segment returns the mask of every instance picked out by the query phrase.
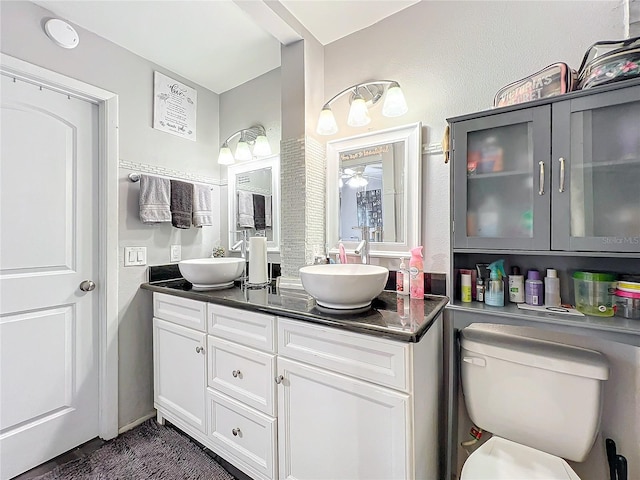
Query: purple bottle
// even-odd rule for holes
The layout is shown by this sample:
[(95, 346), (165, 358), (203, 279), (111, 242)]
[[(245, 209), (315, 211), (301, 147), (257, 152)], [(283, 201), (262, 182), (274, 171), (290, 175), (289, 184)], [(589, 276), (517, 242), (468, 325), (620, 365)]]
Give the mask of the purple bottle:
[(540, 277), (540, 272), (536, 270), (529, 270), (527, 274), (527, 279), (525, 282), (525, 303), (536, 306), (541, 306), (544, 304), (543, 283)]

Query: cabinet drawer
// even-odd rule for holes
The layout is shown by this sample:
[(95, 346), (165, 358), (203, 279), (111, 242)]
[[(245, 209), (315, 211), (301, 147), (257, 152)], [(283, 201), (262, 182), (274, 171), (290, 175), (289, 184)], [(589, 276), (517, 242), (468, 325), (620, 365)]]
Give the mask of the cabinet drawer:
[(208, 385), (213, 388), (260, 411), (269, 415), (275, 416), (275, 368), (276, 362), (275, 355), (269, 354), (228, 341), (208, 336)]
[(252, 312), (245, 310), (226, 307), (212, 304), (208, 304), (208, 333), (224, 339), (230, 340), (246, 346), (257, 348), (264, 351), (275, 353), (275, 317), (268, 315)]
[(256, 478), (274, 479), (276, 475), (275, 469), (276, 463), (276, 420), (252, 409), (208, 387), (209, 438), (221, 450), (220, 454), (242, 470)]
[(409, 372), (409, 344), (380, 339), (374, 337), (301, 322), (278, 317), (278, 351), (279, 355), (376, 383), (405, 391), (410, 391)]
[(201, 331), (206, 332), (206, 303), (199, 301), (158, 293), (154, 293), (153, 297), (154, 313), (155, 317)]

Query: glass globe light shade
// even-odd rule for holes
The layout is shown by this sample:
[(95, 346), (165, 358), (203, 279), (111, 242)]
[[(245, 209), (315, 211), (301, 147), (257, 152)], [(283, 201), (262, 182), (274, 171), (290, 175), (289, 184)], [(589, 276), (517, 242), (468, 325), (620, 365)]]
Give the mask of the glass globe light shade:
[(319, 117), (316, 132), (320, 135), (332, 135), (337, 133), (338, 129), (336, 121), (331, 109), (329, 106), (325, 106), (322, 110)]
[(248, 144), (243, 138), (238, 142), (235, 153), (235, 158), (239, 161), (246, 161), (252, 159), (252, 154)]
[(234, 164), (235, 160), (231, 150), (225, 142), (221, 148), (219, 154), (218, 160), (218, 164), (223, 165), (229, 165)]
[(271, 155), (272, 152), (267, 137), (264, 135), (260, 135), (256, 138), (253, 150), (253, 154), (260, 157), (265, 156)]
[(348, 116), (347, 124), (351, 126), (356, 127), (364, 126), (372, 122), (364, 99), (361, 95), (357, 94), (352, 101)]
[(390, 85), (386, 93), (386, 94), (382, 112), (385, 117), (395, 117), (403, 115), (409, 110), (403, 93), (401, 89), (397, 83)]

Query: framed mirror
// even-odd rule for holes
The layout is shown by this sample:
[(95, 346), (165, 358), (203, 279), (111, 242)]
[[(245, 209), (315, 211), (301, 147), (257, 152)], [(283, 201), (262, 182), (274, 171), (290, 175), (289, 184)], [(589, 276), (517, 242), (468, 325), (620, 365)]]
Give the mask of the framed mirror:
[(250, 237), (262, 235), (267, 236), (267, 252), (279, 252), (280, 224), (279, 226), (280, 212), (279, 188), (280, 182), (280, 164), (278, 154), (270, 157), (235, 164), (228, 166), (228, 198), (229, 244), (230, 248), (242, 238), (241, 230), (247, 230)]
[(348, 253), (353, 251), (362, 239), (363, 226), (368, 226), (370, 255), (380, 257), (409, 256), (409, 249), (419, 244), (421, 228), (421, 197), (420, 192), (421, 174), (421, 123), (404, 126), (333, 141), (327, 143), (327, 239), (332, 255), (338, 252), (338, 244), (342, 241)]

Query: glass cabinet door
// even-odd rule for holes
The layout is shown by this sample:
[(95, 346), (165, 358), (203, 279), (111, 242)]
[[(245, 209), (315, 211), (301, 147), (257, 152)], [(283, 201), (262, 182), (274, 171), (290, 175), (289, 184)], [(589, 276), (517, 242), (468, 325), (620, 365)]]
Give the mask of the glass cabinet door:
[(571, 100), (554, 105), (553, 160), (554, 164), (553, 207), (552, 248), (557, 250), (633, 252), (640, 252), (640, 87), (634, 87)]
[(454, 189), (452, 198), (454, 205), (454, 248), (518, 249), (541, 250), (549, 248), (549, 225), (550, 203), (549, 196), (550, 106), (543, 106), (458, 122), (453, 125), (454, 151)]

